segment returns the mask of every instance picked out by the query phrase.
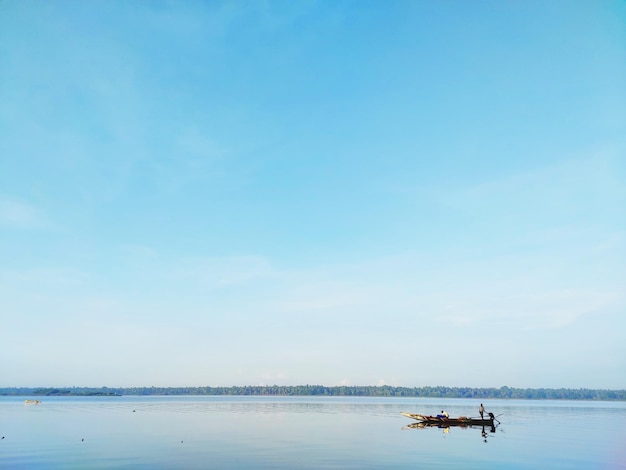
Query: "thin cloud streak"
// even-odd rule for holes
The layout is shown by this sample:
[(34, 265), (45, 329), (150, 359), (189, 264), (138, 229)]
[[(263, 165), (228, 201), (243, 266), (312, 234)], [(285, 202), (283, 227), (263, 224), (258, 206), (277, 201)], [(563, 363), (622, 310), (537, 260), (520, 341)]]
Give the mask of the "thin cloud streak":
[(0, 226), (7, 228), (22, 230), (59, 230), (59, 227), (47, 216), (45, 212), (38, 207), (29, 203), (15, 199), (5, 197), (0, 199)]

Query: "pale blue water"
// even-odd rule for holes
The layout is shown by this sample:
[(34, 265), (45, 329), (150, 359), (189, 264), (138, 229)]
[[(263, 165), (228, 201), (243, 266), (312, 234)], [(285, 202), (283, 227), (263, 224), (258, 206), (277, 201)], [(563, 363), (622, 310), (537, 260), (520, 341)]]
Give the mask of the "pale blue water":
[(302, 397), (69, 397), (43, 398), (41, 405), (24, 405), (24, 397), (0, 397), (0, 462), (1, 469), (59, 469), (136, 468), (164, 469), (211, 468), (506, 468), (612, 469), (626, 468), (626, 403), (602, 402), (484, 400), (487, 410), (502, 415), (495, 433), (487, 432), (486, 442), (481, 428), (415, 429), (406, 427), (413, 421), (401, 415), (401, 411), (435, 414), (445, 408), (451, 416), (466, 415), (475, 416), (479, 404), (477, 400), (446, 399), (334, 398)]

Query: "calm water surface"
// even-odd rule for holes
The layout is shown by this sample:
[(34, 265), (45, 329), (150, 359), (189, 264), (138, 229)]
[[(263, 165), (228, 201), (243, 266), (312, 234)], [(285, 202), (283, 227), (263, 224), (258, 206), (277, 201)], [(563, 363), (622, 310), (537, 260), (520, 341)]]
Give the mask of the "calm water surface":
[(435, 414), (445, 408), (452, 416), (477, 414), (478, 400), (440, 399), (278, 397), (44, 397), (40, 405), (24, 405), (24, 397), (0, 397), (0, 462), (1, 469), (195, 468), (502, 468), (626, 469), (626, 403), (603, 402), (484, 400), (487, 410), (499, 416), (501, 423), (493, 433), (487, 428), (485, 437), (480, 427), (443, 429), (435, 428), (416, 429), (407, 426), (413, 421), (401, 415), (401, 411)]

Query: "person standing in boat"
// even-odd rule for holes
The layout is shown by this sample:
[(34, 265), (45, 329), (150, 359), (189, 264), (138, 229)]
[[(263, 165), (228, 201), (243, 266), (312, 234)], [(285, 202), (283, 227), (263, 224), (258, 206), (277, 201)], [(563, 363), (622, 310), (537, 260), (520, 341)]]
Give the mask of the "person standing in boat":
[(483, 414), (484, 416), (485, 409), (482, 403), (481, 402), (479, 409), (479, 413), (481, 417), (481, 419), (485, 419), (484, 418)]

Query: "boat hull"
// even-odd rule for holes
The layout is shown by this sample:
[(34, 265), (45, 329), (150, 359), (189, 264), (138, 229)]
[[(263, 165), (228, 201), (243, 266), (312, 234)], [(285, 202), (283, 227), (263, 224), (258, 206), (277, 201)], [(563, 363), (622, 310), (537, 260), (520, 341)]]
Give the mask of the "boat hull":
[(416, 420), (424, 424), (442, 426), (491, 426), (495, 423), (493, 419), (472, 418), (467, 417), (449, 418), (440, 418), (436, 416), (427, 416), (419, 414), (407, 413), (402, 413), (403, 415)]

